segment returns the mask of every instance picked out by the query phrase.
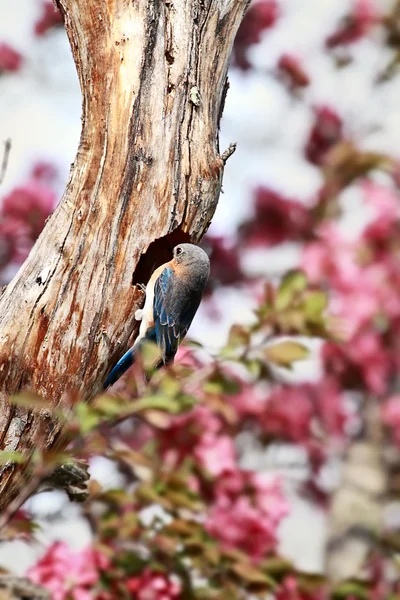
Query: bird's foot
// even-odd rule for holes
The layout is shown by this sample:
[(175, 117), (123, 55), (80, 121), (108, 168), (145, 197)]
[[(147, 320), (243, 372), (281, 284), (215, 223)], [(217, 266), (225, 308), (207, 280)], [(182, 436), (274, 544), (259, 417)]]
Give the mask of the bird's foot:
[(136, 287), (138, 287), (142, 292), (146, 293), (146, 285), (142, 283), (138, 283), (137, 285), (136, 283)]

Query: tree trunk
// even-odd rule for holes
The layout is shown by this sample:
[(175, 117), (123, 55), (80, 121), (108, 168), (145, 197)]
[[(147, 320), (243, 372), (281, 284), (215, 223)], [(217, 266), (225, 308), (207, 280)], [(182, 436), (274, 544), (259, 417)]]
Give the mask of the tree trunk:
[(369, 397), (365, 400), (364, 415), (364, 426), (359, 438), (351, 443), (344, 458), (340, 485), (332, 497), (328, 525), (328, 537), (326, 549), (326, 571), (329, 579), (334, 583), (348, 579), (362, 579), (366, 575), (365, 568), (368, 557), (380, 539), (384, 529), (384, 513), (388, 498), (388, 486), (389, 480), (384, 448), (385, 440), (380, 413), (379, 398)]
[[(60, 424), (46, 411), (26, 410), (9, 404), (8, 397), (22, 390), (34, 390), (54, 405), (68, 406), (74, 398), (89, 399), (101, 389), (106, 372), (133, 340), (138, 330), (133, 314), (143, 301), (143, 293), (134, 283), (146, 283), (154, 268), (169, 258), (170, 248), (182, 240), (198, 242), (210, 224), (220, 193), (224, 162), (218, 151), (218, 128), (227, 86), (227, 66), (233, 40), (249, 0), (58, 0), (71, 46), (83, 94), (83, 125), (79, 149), (63, 199), (48, 222), (28, 258), (0, 299), (0, 347), (1, 449), (29, 454), (35, 449), (59, 448), (65, 445)], [(4, 509), (28, 481), (33, 470), (29, 462), (22, 464), (7, 464), (2, 468), (0, 482), (0, 510)]]

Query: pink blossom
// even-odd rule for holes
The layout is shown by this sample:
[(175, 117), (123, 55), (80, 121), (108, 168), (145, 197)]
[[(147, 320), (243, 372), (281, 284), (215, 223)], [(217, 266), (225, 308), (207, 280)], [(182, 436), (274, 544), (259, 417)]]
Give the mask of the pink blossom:
[(235, 39), (233, 53), (233, 60), (235, 65), (244, 70), (250, 69), (250, 64), (247, 57), (247, 53), (248, 47), (259, 42), (263, 31), (274, 25), (279, 16), (279, 8), (277, 0), (260, 0), (251, 5), (246, 14), (240, 26)]
[(285, 516), (289, 515), (290, 510), (290, 506), (284, 495), (281, 478), (277, 476), (272, 476), (262, 473), (249, 473), (248, 478), (251, 485), (254, 489), (255, 499), (255, 504), (259, 507), (263, 514), (268, 515), (269, 520), (277, 527)]
[(28, 240), (29, 235), (29, 231), (24, 222), (17, 219), (9, 218), (0, 220), (0, 269), (1, 269), (14, 262), (21, 262), (28, 255), (31, 245)]
[(393, 289), (400, 276), (398, 266), (390, 255), (376, 256), (375, 261), (368, 264), (363, 264), (361, 259), (365, 251), (372, 256), (370, 247), (365, 248), (365, 241), (349, 241), (345, 239), (332, 227), (322, 226), (319, 231), (320, 239), (307, 245), (304, 251), (301, 264), (311, 282), (320, 284), (327, 282), (331, 289), (330, 313), (340, 317), (342, 323), (341, 328), (348, 341), (361, 330), (372, 323), (376, 316), (382, 313), (394, 316), (400, 314), (400, 299)]
[(214, 477), (220, 476), (223, 472), (234, 469), (236, 465), (234, 444), (231, 437), (221, 433), (222, 424), (218, 417), (205, 406), (199, 406), (190, 412), (172, 419), (170, 427), (160, 435), (161, 450), (165, 461), (171, 468), (178, 465), (189, 455), (193, 457), (201, 467)]
[(293, 54), (285, 53), (280, 58), (277, 65), (279, 72), (283, 74), (288, 80), (290, 87), (295, 88), (302, 88), (310, 85), (310, 78), (301, 62), (299, 58)]
[(214, 437), (221, 431), (221, 421), (209, 408), (204, 405), (199, 405), (192, 410), (182, 415), (171, 418), (170, 426), (159, 434), (159, 439), (161, 452), (166, 465), (170, 468), (176, 468), (188, 455), (193, 456), (195, 453), (195, 448), (202, 443), (203, 436)]
[(258, 418), (262, 413), (265, 408), (265, 399), (258, 391), (255, 386), (241, 383), (240, 391), (236, 394), (232, 396), (229, 396), (229, 402), (234, 407), (239, 419), (248, 418)]
[(363, 235), (367, 242), (386, 241), (390, 234), (392, 233), (393, 227), (398, 221), (400, 214), (399, 196), (391, 189), (386, 186), (381, 185), (369, 180), (363, 184), (363, 189), (365, 196), (365, 201), (368, 206), (372, 207), (374, 214), (372, 221), (366, 228)]
[(385, 392), (387, 387), (391, 366), (390, 357), (388, 351), (384, 348), (381, 338), (375, 333), (371, 331), (369, 332), (361, 333), (354, 338), (348, 348), (348, 356), (354, 363), (359, 365), (363, 377), (368, 388), (373, 392), (377, 394), (381, 394)]
[(205, 245), (209, 251), (211, 267), (210, 282), (209, 281), (208, 291), (212, 291), (212, 289), (218, 285), (232, 285), (243, 281), (245, 278), (240, 262), (240, 254), (239, 249), (236, 244), (232, 244), (225, 238), (221, 236), (212, 236), (208, 235), (205, 239)]
[(244, 497), (241, 497), (229, 503), (220, 501), (213, 505), (208, 516), (206, 527), (210, 534), (219, 540), (224, 548), (229, 549), (239, 549), (249, 555), (253, 560), (258, 561), (267, 553), (272, 551), (276, 545), (276, 531), (272, 524), (262, 519), (260, 513), (251, 503), (250, 499)]
[(317, 417), (325, 432), (331, 436), (341, 437), (344, 432), (344, 427), (350, 417), (345, 408), (343, 401), (343, 396), (337, 382), (331, 377), (323, 380), (311, 388), (312, 389), (314, 406)]
[(273, 437), (288, 439), (298, 443), (306, 441), (310, 435), (310, 430), (313, 413), (313, 409), (308, 392), (308, 386), (304, 385), (295, 387), (285, 386), (274, 389), (267, 399), (264, 413), (260, 418), (259, 423), (264, 432)]
[(298, 239), (307, 234), (311, 224), (309, 212), (305, 206), (295, 200), (285, 197), (271, 189), (260, 185), (255, 191), (255, 215), (252, 220), (242, 225), (240, 231), (240, 237), (250, 246), (255, 247), (259, 246), (268, 247), (274, 246), (288, 240), (293, 240)]
[(206, 523), (206, 527), (209, 533), (219, 540), (223, 547), (230, 549), (237, 548), (247, 553), (253, 560), (257, 561), (275, 548), (277, 541), (277, 529), (283, 517), (287, 515), (289, 508), (287, 502), (283, 496), (279, 481), (249, 472), (237, 470), (226, 474), (219, 479), (215, 489), (216, 499), (209, 512)]
[(295, 386), (283, 386), (275, 388), (267, 398), (263, 414), (259, 417), (258, 422), (265, 433), (270, 436), (287, 440), (304, 445), (308, 444), (312, 436), (312, 424), (317, 421), (326, 434), (337, 436), (343, 436), (343, 429), (348, 417), (344, 408), (342, 395), (336, 383), (331, 379), (326, 379), (316, 384), (303, 384)]
[(316, 108), (314, 112), (315, 116), (315, 120), (311, 130), (309, 136), (305, 149), (305, 155), (310, 162), (316, 165), (322, 165), (329, 150), (340, 141), (343, 139), (343, 122), (335, 110), (328, 106), (322, 106)]
[(218, 477), (225, 471), (230, 471), (236, 468), (235, 451), (233, 441), (231, 437), (227, 435), (217, 435), (206, 432), (200, 438), (199, 442), (194, 450), (194, 455), (199, 464), (214, 477)]
[(343, 346), (336, 346), (332, 344), (326, 344), (323, 351), (323, 357), (328, 371), (341, 379), (342, 383), (347, 383), (348, 387), (366, 386), (372, 393), (381, 394), (386, 391), (393, 365), (389, 352), (384, 346), (381, 338), (376, 332), (369, 330), (363, 330), (352, 337), (350, 342)]
[(172, 600), (181, 598), (181, 587), (179, 583), (166, 575), (164, 573), (152, 571), (151, 569), (146, 569), (140, 576), (130, 578), (127, 582), (127, 590), (134, 595), (135, 600)]
[(400, 396), (396, 395), (389, 398), (385, 403), (382, 408), (382, 420), (384, 424), (392, 430), (392, 434), (396, 444), (400, 446)]
[[(308, 591), (303, 590), (299, 585), (299, 583), (294, 575), (288, 575), (282, 582), (276, 592), (275, 596), (275, 600), (328, 600), (329, 597), (328, 592), (321, 588), (316, 590)], [(353, 600), (349, 595), (346, 600)]]
[(353, 10), (348, 16), (343, 19), (337, 30), (327, 37), (326, 42), (326, 48), (332, 48), (341, 45), (347, 45), (356, 42), (368, 34), (372, 27), (379, 22), (379, 16), (372, 0), (355, 0), (353, 4)]
[(61, 14), (57, 9), (52, 1), (53, 0), (44, 0), (42, 4), (42, 13), (39, 20), (35, 23), (35, 33), (38, 37), (44, 35), (47, 31), (55, 26), (62, 25), (63, 22)]
[(18, 71), (21, 67), (23, 60), (22, 55), (10, 46), (4, 43), (0, 43), (0, 71), (14, 72)]
[(53, 190), (32, 178), (28, 183), (13, 190), (3, 199), (2, 211), (5, 218), (10, 218), (21, 221), (29, 228), (31, 240), (34, 241), (41, 231), (45, 223), (46, 219), (55, 206), (56, 197)]
[(48, 162), (44, 161), (40, 161), (35, 164), (32, 171), (32, 178), (36, 180), (41, 183), (49, 185), (53, 184), (57, 178), (58, 172), (55, 166)]
[(93, 596), (93, 590), (99, 579), (99, 572), (108, 568), (109, 562), (105, 555), (100, 552), (90, 548), (74, 553), (65, 542), (56, 542), (51, 545), (43, 557), (32, 567), (27, 572), (27, 576), (36, 584), (41, 585), (50, 590), (53, 600), (91, 600)]

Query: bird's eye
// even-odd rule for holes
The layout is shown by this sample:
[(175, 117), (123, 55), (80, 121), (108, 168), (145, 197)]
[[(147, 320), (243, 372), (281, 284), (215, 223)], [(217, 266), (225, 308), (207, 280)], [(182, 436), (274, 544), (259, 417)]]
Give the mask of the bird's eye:
[(177, 246), (176, 253), (178, 255), (182, 253), (182, 248), (178, 247)]

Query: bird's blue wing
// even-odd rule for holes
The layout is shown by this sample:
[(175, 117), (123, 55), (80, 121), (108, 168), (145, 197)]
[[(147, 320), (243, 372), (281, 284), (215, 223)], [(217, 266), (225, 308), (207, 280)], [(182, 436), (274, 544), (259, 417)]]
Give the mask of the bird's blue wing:
[(199, 304), (200, 298), (192, 298), (175, 274), (172, 268), (166, 267), (156, 281), (154, 291), (154, 319), (157, 343), (160, 349), (164, 365), (172, 361), (177, 351), (179, 344), (186, 334), (197, 310)]

